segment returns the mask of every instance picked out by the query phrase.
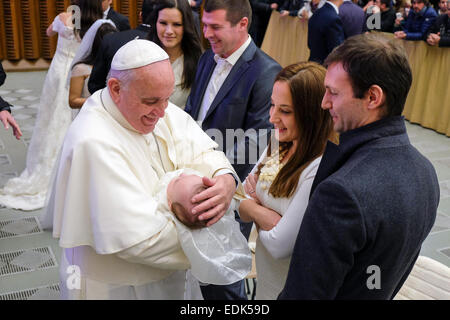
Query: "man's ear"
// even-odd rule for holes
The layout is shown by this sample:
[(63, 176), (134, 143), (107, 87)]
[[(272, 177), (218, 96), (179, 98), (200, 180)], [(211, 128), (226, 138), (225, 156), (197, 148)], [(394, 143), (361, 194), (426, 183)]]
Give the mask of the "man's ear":
[(243, 17), (239, 22), (240, 27), (243, 29), (248, 30), (249, 25), (248, 27), (249, 20), (248, 17)]
[(116, 105), (119, 103), (120, 99), (120, 93), (121, 89), (119, 80), (115, 78), (110, 78), (107, 83), (108, 88), (112, 99)]
[(386, 97), (383, 90), (380, 86), (376, 85), (372, 85), (369, 89), (367, 94), (368, 96), (368, 109), (371, 110), (375, 110), (375, 109), (384, 107), (386, 101)]

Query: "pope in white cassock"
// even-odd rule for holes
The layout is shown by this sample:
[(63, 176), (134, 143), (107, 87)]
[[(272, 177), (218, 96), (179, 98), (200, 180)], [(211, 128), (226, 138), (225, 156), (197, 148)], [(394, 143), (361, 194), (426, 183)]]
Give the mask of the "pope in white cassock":
[(133, 40), (118, 50), (112, 62), (110, 75), (106, 88), (95, 93), (85, 102), (81, 111), (70, 127), (64, 141), (48, 207), (53, 217), (53, 236), (59, 238), (59, 244), (63, 249), (60, 271), (61, 299), (176, 299), (193, 298), (186, 283), (186, 271), (191, 266), (180, 245), (175, 224), (158, 210), (158, 202), (152, 196), (156, 183), (165, 173), (182, 168), (191, 168), (204, 174), (203, 182), (208, 188), (191, 199), (197, 204), (193, 209), (193, 213), (200, 212), (199, 219), (207, 221), (208, 226), (218, 221), (227, 211), (236, 188), (235, 172), (223, 153), (213, 149), (218, 145), (209, 138), (189, 115), (168, 101), (174, 87), (174, 78), (168, 55), (154, 43), (146, 40)]

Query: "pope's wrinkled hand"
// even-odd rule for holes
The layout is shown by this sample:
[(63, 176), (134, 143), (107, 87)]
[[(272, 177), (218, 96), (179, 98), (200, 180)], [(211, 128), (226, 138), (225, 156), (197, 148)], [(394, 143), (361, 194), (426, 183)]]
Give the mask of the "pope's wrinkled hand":
[(209, 227), (221, 219), (228, 209), (236, 188), (235, 180), (231, 174), (223, 174), (210, 179), (207, 177), (203, 177), (203, 184), (208, 188), (192, 198), (192, 203), (199, 203), (192, 210), (192, 214), (200, 213), (198, 217), (200, 221), (207, 221), (206, 226)]

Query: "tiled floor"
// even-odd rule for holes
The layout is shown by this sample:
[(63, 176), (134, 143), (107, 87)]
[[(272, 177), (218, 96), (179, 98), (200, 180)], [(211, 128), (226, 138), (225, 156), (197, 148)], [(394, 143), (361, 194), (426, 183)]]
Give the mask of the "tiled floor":
[[(27, 212), (18, 211), (0, 207), (0, 299), (37, 299), (54, 298), (58, 296), (58, 266), (60, 259), (60, 249), (56, 241), (48, 231), (43, 231), (36, 219), (43, 214), (43, 210)], [(9, 131), (0, 128), (0, 187), (9, 179), (21, 173), (25, 166), (27, 146), (30, 140), (37, 111), (33, 104), (38, 102), (46, 72), (29, 72), (27, 73), (9, 73), (5, 85), (0, 88), (0, 95), (6, 100), (14, 104), (13, 114), (20, 125), (24, 135), (20, 142), (16, 140)], [(424, 243), (421, 254), (435, 259), (450, 267), (450, 138), (435, 132), (407, 122), (408, 133), (412, 142), (434, 165), (438, 174), (441, 191), (441, 197), (437, 219), (431, 233)]]

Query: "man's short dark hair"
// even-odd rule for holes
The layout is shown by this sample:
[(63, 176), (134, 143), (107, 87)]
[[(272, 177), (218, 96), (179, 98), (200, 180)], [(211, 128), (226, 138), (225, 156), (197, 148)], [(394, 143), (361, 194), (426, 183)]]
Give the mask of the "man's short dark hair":
[(363, 98), (372, 85), (377, 85), (381, 87), (386, 97), (384, 116), (392, 116), (401, 115), (412, 81), (412, 72), (403, 47), (394, 40), (390, 40), (382, 36), (374, 34), (361, 34), (349, 38), (331, 52), (324, 62), (326, 67), (334, 63), (342, 63), (343, 68), (348, 74), (352, 85), (354, 97), (359, 99)]
[(227, 19), (231, 24), (233, 26), (237, 24), (243, 17), (248, 17), (248, 28), (250, 27), (252, 18), (252, 12), (249, 0), (205, 0), (204, 7), (204, 11), (211, 12), (217, 10), (222, 9), (226, 10), (227, 14)]
[(385, 4), (386, 8), (390, 8), (391, 6), (391, 0), (380, 0), (380, 4)]

